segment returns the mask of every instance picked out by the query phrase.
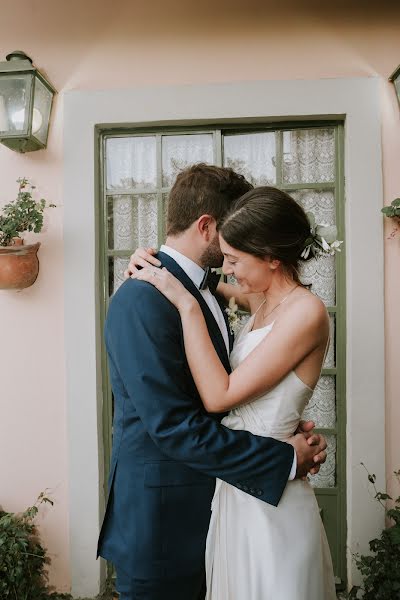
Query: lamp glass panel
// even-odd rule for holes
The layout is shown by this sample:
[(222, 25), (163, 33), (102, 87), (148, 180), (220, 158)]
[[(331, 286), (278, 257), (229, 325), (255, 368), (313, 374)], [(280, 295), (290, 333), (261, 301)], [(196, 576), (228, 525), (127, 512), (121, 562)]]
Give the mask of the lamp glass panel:
[(46, 145), (49, 124), (52, 99), (53, 94), (41, 81), (38, 77), (35, 77), (34, 101), (33, 105), (32, 124), (32, 133), (38, 140)]
[(27, 135), (29, 119), (29, 112), (30, 94), (32, 78), (30, 75), (23, 75), (8, 74), (0, 76), (0, 135), (4, 137), (4, 134), (13, 135)]

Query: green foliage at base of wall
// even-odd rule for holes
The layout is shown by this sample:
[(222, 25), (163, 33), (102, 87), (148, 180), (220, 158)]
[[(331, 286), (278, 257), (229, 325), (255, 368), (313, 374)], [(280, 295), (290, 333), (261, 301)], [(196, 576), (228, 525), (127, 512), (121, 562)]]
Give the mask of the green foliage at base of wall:
[[(386, 493), (378, 492), (375, 486), (376, 476), (367, 471), (369, 482), (373, 485), (375, 492), (375, 499), (383, 506), (390, 525), (382, 531), (381, 536), (370, 541), (369, 544), (371, 555), (355, 555), (355, 562), (363, 578), (363, 586), (354, 586), (348, 596), (349, 600), (359, 599), (366, 600), (391, 600), (400, 599), (400, 496), (395, 500), (392, 508), (386, 510), (386, 502), (393, 499)], [(393, 474), (400, 480), (400, 470)]]
[(71, 600), (71, 596), (67, 594), (60, 594), (51, 591), (48, 585), (47, 567), (50, 561), (41, 543), (34, 520), (42, 503), (54, 504), (43, 492), (38, 498), (35, 504), (20, 514), (0, 511), (0, 599), (5, 600)]

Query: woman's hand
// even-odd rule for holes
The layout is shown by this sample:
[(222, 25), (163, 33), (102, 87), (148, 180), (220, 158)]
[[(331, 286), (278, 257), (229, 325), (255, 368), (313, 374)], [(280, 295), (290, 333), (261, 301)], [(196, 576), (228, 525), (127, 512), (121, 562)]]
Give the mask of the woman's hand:
[(179, 312), (190, 311), (194, 309), (198, 304), (194, 297), (186, 289), (179, 280), (168, 271), (165, 267), (161, 269), (153, 267), (146, 266), (131, 275), (131, 278), (149, 282), (155, 287), (177, 308)]
[(149, 265), (153, 265), (160, 268), (161, 264), (160, 261), (153, 256), (157, 253), (157, 249), (153, 248), (145, 248), (141, 247), (137, 248), (130, 258), (130, 262), (126, 271), (124, 271), (124, 278), (126, 279), (130, 277), (134, 274), (140, 270), (136, 267), (148, 267)]

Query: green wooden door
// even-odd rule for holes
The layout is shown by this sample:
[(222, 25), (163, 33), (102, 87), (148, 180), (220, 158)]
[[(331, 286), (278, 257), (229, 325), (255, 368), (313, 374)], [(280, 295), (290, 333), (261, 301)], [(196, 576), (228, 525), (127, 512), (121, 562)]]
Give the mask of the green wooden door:
[[(165, 219), (169, 191), (178, 172), (187, 165), (198, 162), (229, 166), (240, 172), (255, 185), (274, 185), (289, 192), (306, 210), (314, 213), (318, 222), (338, 225), (338, 238), (344, 240), (343, 127), (342, 123), (313, 121), (307, 123), (265, 124), (246, 126), (204, 127), (121, 131), (109, 129), (99, 134), (99, 209), (102, 217), (99, 221), (102, 314), (104, 319), (109, 298), (123, 281), (123, 273), (136, 246), (158, 246), (164, 241)], [(345, 587), (346, 558), (345, 390), (345, 251), (340, 255), (306, 263), (301, 275), (304, 282), (312, 285), (312, 290), (326, 303), (331, 319), (331, 343), (320, 381), (303, 417), (313, 420), (328, 439), (328, 459), (318, 475), (310, 480), (315, 489), (330, 544), (338, 587)], [(103, 360), (104, 394), (104, 433), (106, 470), (109, 463), (112, 431), (112, 395), (106, 373), (106, 358), (104, 353)]]

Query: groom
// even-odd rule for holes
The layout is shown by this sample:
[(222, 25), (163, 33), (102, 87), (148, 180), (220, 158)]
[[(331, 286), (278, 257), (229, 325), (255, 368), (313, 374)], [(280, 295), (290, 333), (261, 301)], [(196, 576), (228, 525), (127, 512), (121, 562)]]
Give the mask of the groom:
[[(303, 476), (326, 458), (326, 443), (322, 436), (313, 436), (307, 440), (303, 433), (297, 434), (288, 443), (256, 436), (246, 431), (231, 430), (219, 424), (223, 415), (207, 414), (198, 395), (186, 360), (180, 318), (177, 310), (157, 289), (145, 282), (129, 279), (118, 290), (111, 301), (105, 328), (105, 334), (114, 399), (113, 447), (109, 485), (110, 491), (97, 554), (114, 563), (117, 573), (117, 589), (122, 600), (203, 600), (205, 593), (205, 546), (216, 477), (269, 504), (278, 505), (288, 479)], [(166, 244), (157, 255), (161, 264), (177, 277), (200, 303), (213, 343), (223, 365), (230, 373), (229, 356), (232, 340), (224, 311), (208, 285), (204, 268), (221, 266), (223, 258), (219, 247), (217, 227), (232, 202), (253, 187), (231, 169), (199, 164), (184, 170), (177, 178), (169, 197)]]

